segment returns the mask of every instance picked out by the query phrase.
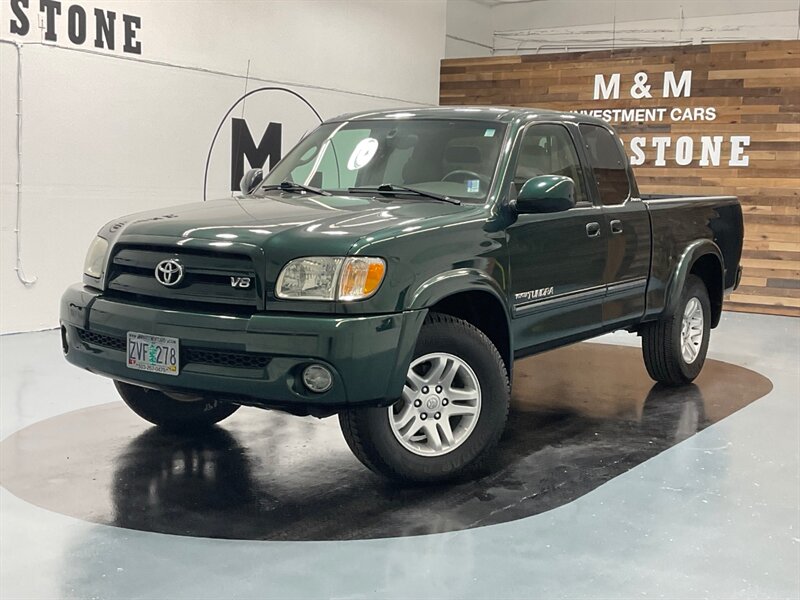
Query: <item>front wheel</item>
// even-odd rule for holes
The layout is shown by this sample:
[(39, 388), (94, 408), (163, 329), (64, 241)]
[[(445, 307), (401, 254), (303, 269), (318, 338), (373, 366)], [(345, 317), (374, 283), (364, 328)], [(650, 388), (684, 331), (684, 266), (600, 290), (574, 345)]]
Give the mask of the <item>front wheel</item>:
[(450, 316), (432, 313), (427, 318), (420, 333), (401, 397), (391, 407), (347, 409), (339, 414), (340, 424), (347, 443), (358, 459), (371, 470), (392, 479), (408, 482), (433, 482), (446, 480), (477, 466), (487, 457), (500, 438), (506, 422), (510, 394), (506, 368), (496, 348), (484, 334), (467, 322)]
[(690, 383), (699, 375), (705, 360), (710, 336), (710, 303), (707, 288), (701, 279), (694, 275), (688, 275), (678, 305), (674, 313), (658, 321), (645, 324), (642, 330), (642, 348), (645, 365), (650, 376), (656, 381), (675, 386)]
[(207, 428), (233, 414), (240, 406), (222, 401), (205, 399), (190, 401), (177, 400), (159, 391), (129, 384), (114, 380), (115, 387), (125, 403), (138, 415), (149, 422), (167, 429), (180, 430), (190, 430)]

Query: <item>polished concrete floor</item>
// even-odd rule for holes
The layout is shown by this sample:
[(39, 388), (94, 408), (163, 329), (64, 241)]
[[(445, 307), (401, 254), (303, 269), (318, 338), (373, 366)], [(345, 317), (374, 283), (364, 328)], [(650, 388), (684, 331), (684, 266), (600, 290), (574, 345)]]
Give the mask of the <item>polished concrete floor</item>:
[(618, 334), (518, 362), (509, 428), (493, 464), (478, 477), (448, 486), (401, 489), (376, 478), (349, 455), (335, 420), (302, 419), (244, 408), (206, 437), (170, 436), (147, 426), (116, 399), (110, 382), (69, 367), (61, 358), (56, 332), (0, 337), (2, 386), (0, 390), (0, 597), (107, 598), (329, 597), (334, 598), (498, 598), (539, 597), (800, 598), (800, 320), (727, 313), (712, 338), (710, 359), (696, 385), (677, 391), (653, 385), (644, 372), (635, 336)]

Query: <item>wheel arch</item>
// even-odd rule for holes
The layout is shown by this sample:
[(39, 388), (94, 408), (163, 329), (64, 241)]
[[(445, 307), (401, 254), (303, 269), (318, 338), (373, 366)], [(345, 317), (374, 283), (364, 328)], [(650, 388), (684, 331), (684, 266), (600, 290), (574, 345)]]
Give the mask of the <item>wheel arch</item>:
[(688, 275), (696, 275), (703, 281), (708, 291), (711, 308), (711, 327), (714, 328), (720, 323), (723, 300), (724, 282), (724, 259), (718, 246), (711, 240), (703, 239), (691, 243), (684, 251), (680, 257), (667, 286), (667, 301), (665, 305), (665, 314), (672, 314), (676, 308)]
[(416, 309), (425, 308), (432, 312), (437, 312), (450, 315), (468, 322), (485, 334), (495, 346), (500, 354), (511, 381), (513, 366), (513, 345), (508, 308), (503, 292), (498, 283), (486, 274), (477, 270), (461, 269), (431, 278), (418, 288), (417, 293), (412, 297), (411, 308)]

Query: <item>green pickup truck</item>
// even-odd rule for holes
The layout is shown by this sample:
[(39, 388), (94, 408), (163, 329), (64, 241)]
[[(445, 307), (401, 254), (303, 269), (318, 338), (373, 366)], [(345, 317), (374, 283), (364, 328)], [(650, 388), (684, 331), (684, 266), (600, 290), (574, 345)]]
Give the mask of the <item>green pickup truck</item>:
[(136, 214), (105, 224), (89, 247), (82, 282), (67, 289), (60, 303), (62, 347), (69, 362), (114, 380), (122, 399), (141, 417), (159, 426), (179, 429), (209, 427), (244, 405), (323, 417), (337, 414), (348, 446), (367, 467), (392, 479), (421, 482), (446, 480), (483, 462), (506, 426), (514, 360), (621, 328), (641, 335), (646, 369), (655, 380), (675, 386), (693, 381), (703, 366), (711, 329), (719, 324), (724, 294), (738, 286), (743, 233), (742, 210), (735, 197), (641, 196), (618, 137), (605, 122), (588, 117), (536, 109), (463, 107), (349, 114), (327, 121), (303, 138), (267, 175), (251, 169), (241, 181), (241, 196)]

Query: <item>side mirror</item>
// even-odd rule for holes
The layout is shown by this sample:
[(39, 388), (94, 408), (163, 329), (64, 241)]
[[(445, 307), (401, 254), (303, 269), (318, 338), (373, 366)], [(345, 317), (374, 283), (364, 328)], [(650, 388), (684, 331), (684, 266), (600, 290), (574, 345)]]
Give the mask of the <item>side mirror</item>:
[(264, 178), (264, 175), (262, 169), (250, 169), (245, 174), (240, 181), (240, 189), (243, 195), (248, 196), (260, 185)]
[(525, 183), (520, 191), (516, 200), (516, 212), (521, 213), (549, 213), (565, 211), (575, 206), (574, 194), (575, 186), (574, 181), (568, 177), (556, 175), (542, 175), (530, 179)]

